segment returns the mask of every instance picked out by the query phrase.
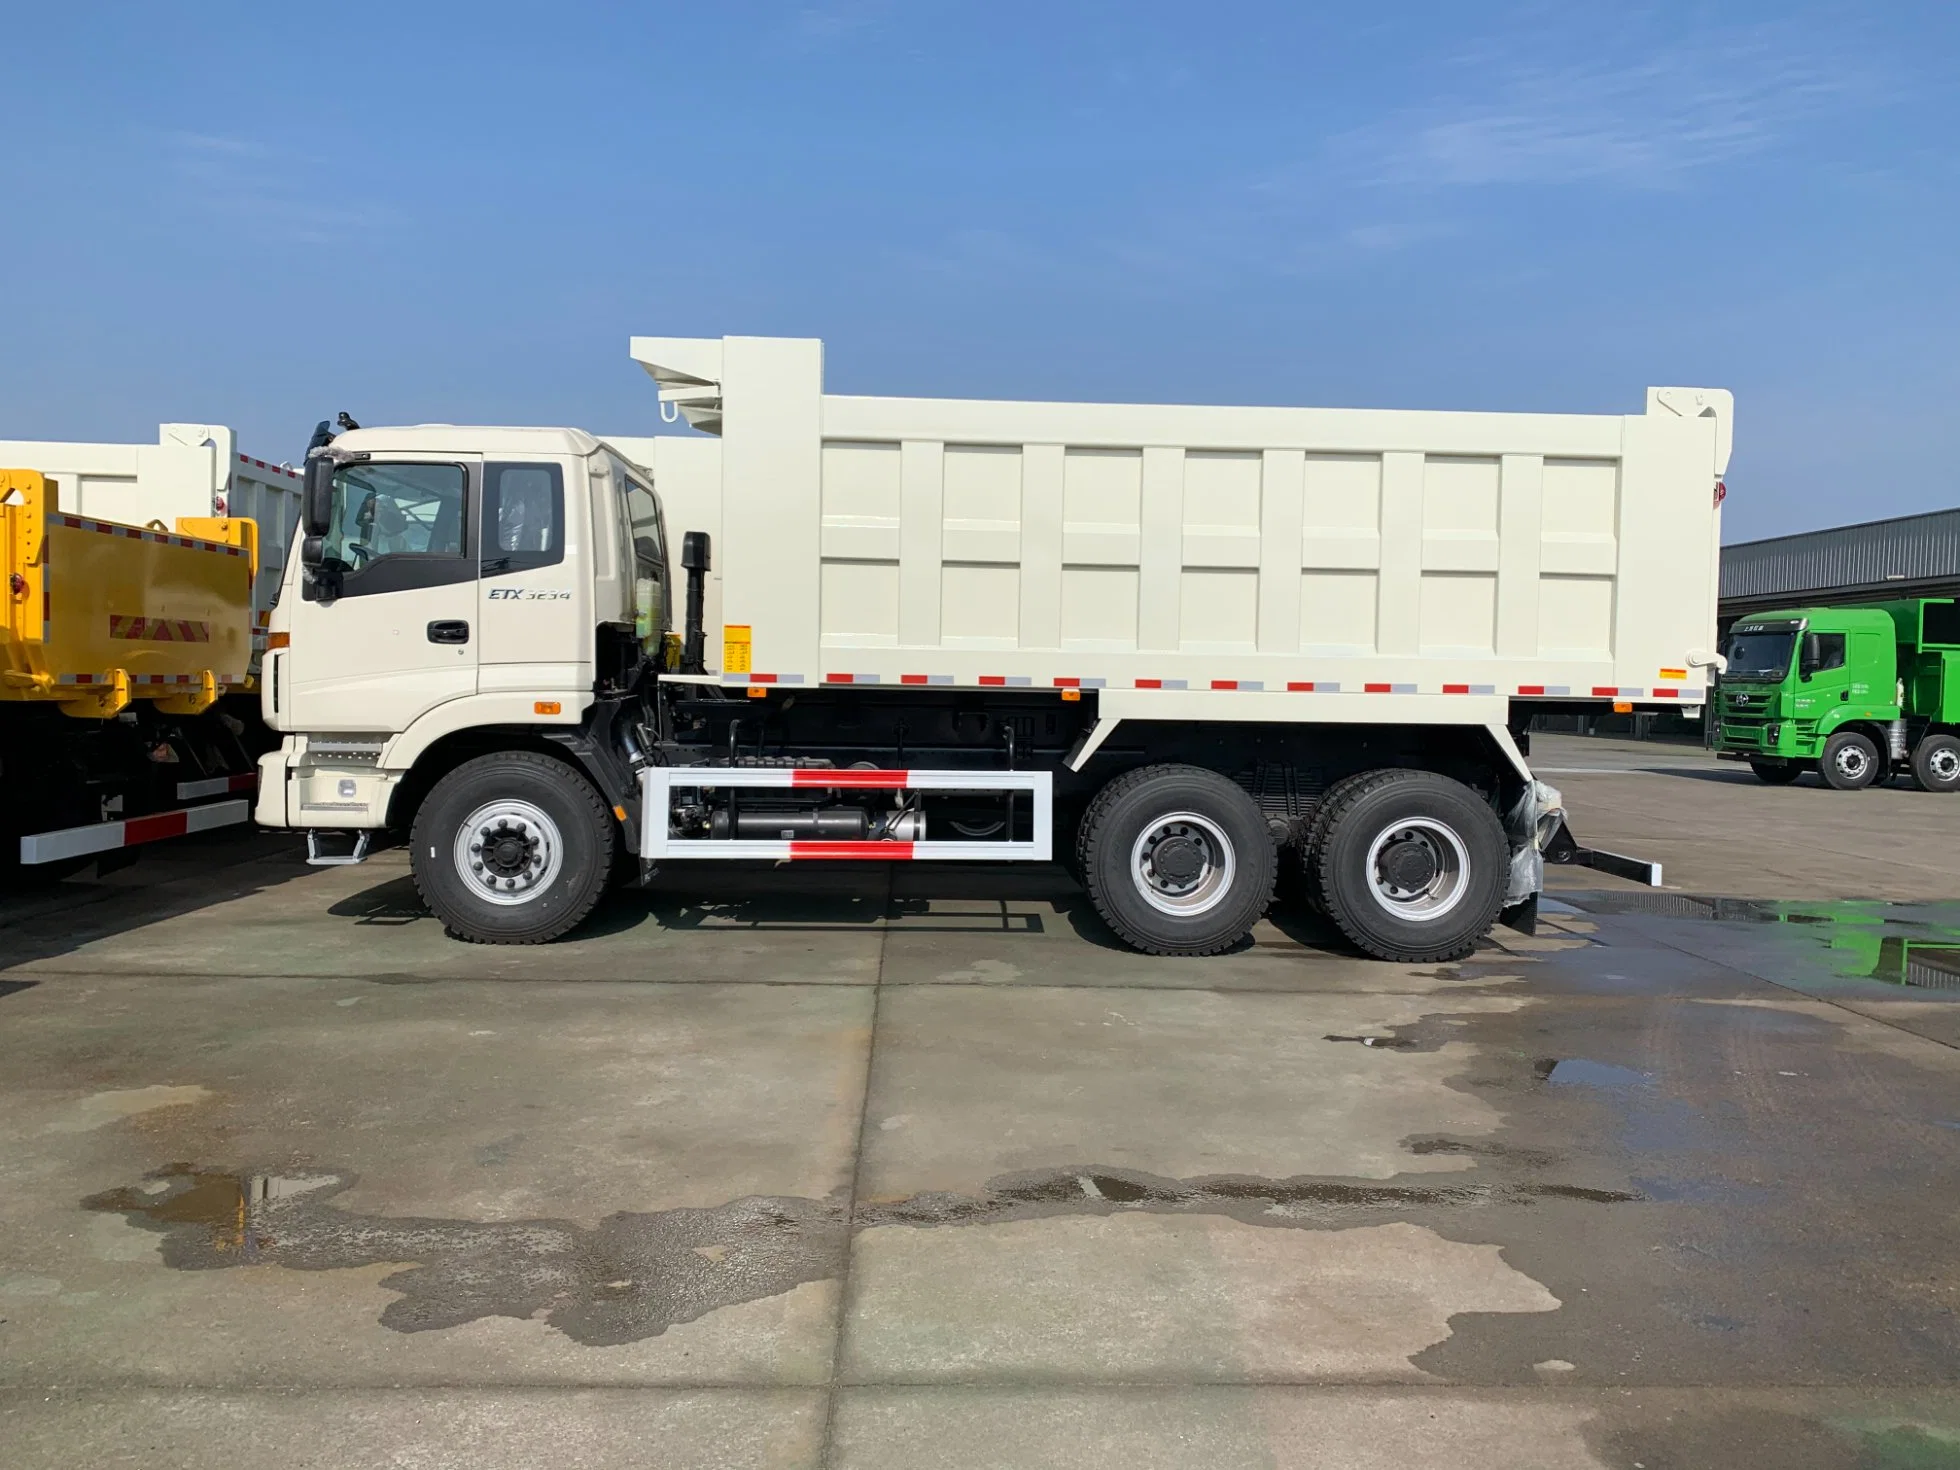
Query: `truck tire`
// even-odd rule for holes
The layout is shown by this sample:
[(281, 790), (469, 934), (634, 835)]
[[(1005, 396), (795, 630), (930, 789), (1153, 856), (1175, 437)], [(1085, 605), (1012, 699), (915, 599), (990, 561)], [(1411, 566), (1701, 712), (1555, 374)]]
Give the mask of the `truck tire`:
[(1433, 963), (1463, 958), (1493, 925), (1503, 904), (1509, 880), (1509, 845), (1497, 814), (1475, 791), (1452, 779), (1427, 771), (1387, 768), (1341, 784), (1330, 794), (1314, 855), (1318, 888), (1328, 917), (1354, 945), (1373, 957), (1403, 963)]
[(1085, 885), (1099, 915), (1125, 943), (1146, 954), (1196, 957), (1220, 952), (1239, 942), (1265, 912), (1273, 897), (1277, 861), (1272, 832), (1254, 800), (1242, 787), (1216, 772), (1187, 765), (1159, 765), (1136, 769), (1114, 779), (1098, 793), (1084, 814), (1077, 848)]
[(1945, 793), (1960, 790), (1960, 741), (1946, 734), (1929, 734), (1920, 740), (1912, 753), (1911, 768), (1916, 783), (1925, 791)]
[(1798, 763), (1777, 761), (1751, 760), (1749, 766), (1759, 780), (1766, 784), (1778, 786), (1791, 784), (1801, 777), (1804, 767)]
[(455, 768), (436, 784), (417, 812), (411, 836), (411, 867), (419, 894), (452, 936), (474, 943), (540, 944), (560, 937), (585, 919), (607, 888), (614, 860), (614, 824), (598, 794), (579, 772), (551, 757), (526, 750), (481, 756)]
[(1323, 917), (1327, 915), (1326, 899), (1320, 885), (1319, 856), (1328, 827), (1328, 815), (1339, 807), (1345, 794), (1353, 787), (1370, 779), (1379, 772), (1369, 771), (1350, 775), (1338, 781), (1323, 794), (1309, 822), (1305, 835), (1295, 850), (1301, 889), (1306, 905), (1311, 911)]
[(1873, 784), (1880, 776), (1883, 766), (1877, 746), (1868, 737), (1855, 731), (1839, 731), (1828, 739), (1819, 764), (1819, 771), (1826, 785), (1837, 790), (1846, 791), (1863, 789)]

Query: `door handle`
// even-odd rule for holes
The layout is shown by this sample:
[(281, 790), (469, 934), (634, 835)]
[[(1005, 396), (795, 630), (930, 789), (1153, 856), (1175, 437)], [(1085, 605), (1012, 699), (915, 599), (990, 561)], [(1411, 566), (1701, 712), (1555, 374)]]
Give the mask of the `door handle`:
[(463, 620), (436, 620), (428, 623), (426, 631), (428, 640), (432, 643), (458, 645), (469, 642), (469, 624)]

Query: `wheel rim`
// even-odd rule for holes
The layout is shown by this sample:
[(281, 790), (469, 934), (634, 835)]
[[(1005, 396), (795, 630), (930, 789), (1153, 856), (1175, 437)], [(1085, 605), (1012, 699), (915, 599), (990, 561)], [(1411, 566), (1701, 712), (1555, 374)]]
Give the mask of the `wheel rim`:
[(1926, 763), (1930, 774), (1938, 783), (1950, 783), (1960, 778), (1960, 749), (1943, 747), (1931, 752)]
[(1158, 911), (1185, 918), (1206, 912), (1225, 900), (1236, 874), (1236, 856), (1231, 842), (1219, 825), (1208, 817), (1183, 810), (1159, 818), (1140, 834), (1132, 848), (1131, 871), (1137, 892)]
[(474, 895), (496, 905), (513, 906), (534, 900), (554, 884), (562, 866), (564, 845), (557, 823), (535, 804), (515, 799), (502, 799), (479, 806), (460, 826), (452, 851), (457, 872)]
[(1368, 848), (1365, 869), (1370, 891), (1378, 905), (1399, 919), (1425, 923), (1440, 919), (1458, 907), (1469, 887), (1470, 862), (1466, 843), (1448, 824), (1432, 818), (1419, 817), (1398, 821), (1379, 832)]
[(1840, 748), (1836, 756), (1836, 765), (1839, 772), (1845, 779), (1854, 781), (1862, 779), (1870, 769), (1871, 759), (1861, 747), (1853, 744), (1848, 744)]

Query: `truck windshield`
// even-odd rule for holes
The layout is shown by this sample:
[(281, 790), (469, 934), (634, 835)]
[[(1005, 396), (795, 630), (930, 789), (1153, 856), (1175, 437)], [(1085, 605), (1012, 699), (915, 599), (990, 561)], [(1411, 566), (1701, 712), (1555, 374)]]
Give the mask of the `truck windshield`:
[(1737, 630), (1731, 636), (1726, 652), (1728, 664), (1723, 677), (1779, 681), (1787, 674), (1796, 636), (1794, 631), (1767, 631)]

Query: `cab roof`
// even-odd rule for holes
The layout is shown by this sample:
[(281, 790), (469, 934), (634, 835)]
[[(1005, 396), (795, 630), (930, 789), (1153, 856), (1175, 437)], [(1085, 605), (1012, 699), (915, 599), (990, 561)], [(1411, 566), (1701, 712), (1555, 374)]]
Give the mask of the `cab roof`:
[(584, 430), (564, 427), (523, 427), (422, 424), (418, 425), (365, 427), (341, 433), (333, 442), (335, 450), (376, 454), (390, 452), (435, 453), (564, 455), (583, 458), (599, 451), (603, 442)]
[(1732, 631), (1745, 631), (1763, 624), (1780, 624), (1796, 622), (1836, 624), (1851, 626), (1877, 621), (1892, 623), (1891, 613), (1883, 606), (1857, 606), (1824, 606), (1755, 611), (1740, 616), (1732, 626)]

